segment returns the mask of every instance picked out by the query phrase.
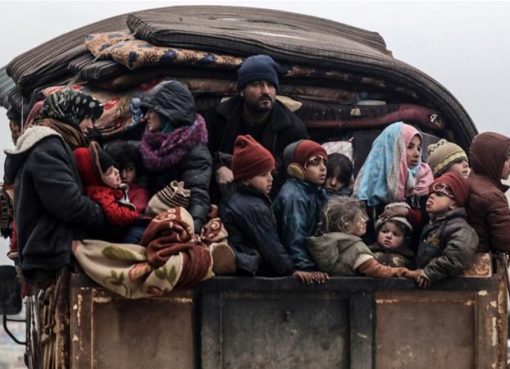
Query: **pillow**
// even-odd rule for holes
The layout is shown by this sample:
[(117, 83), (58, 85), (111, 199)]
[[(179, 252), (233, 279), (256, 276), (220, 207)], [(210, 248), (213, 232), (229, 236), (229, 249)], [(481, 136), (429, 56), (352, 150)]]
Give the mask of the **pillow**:
[(325, 152), (329, 155), (333, 153), (338, 153), (342, 154), (346, 156), (352, 161), (353, 159), (353, 146), (351, 141), (332, 141), (330, 142), (326, 142), (322, 144), (322, 147), (327, 151)]

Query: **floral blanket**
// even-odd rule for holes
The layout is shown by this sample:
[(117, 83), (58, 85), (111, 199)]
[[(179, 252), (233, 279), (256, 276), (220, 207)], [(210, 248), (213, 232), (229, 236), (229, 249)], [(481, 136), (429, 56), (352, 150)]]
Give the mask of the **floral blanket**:
[(112, 243), (99, 240), (92, 240), (74, 241), (73, 246), (73, 252), (76, 259), (87, 275), (99, 284), (111, 291), (128, 298), (133, 299), (155, 296), (160, 296), (171, 291), (175, 288), (187, 288), (195, 286), (198, 282), (214, 277), (210, 247), (217, 243), (226, 242), (227, 234), (219, 218), (212, 219), (204, 228), (200, 237), (194, 234), (192, 217), (184, 208), (178, 207), (164, 212), (155, 217), (146, 229), (140, 245)]

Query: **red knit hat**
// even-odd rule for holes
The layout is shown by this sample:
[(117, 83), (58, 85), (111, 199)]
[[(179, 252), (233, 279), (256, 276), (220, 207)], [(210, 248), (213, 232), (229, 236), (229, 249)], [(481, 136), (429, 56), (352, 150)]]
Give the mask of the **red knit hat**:
[(446, 172), (446, 173), (437, 178), (429, 187), (429, 194), (443, 190), (445, 185), (447, 187), (446, 192), (450, 192), (451, 196), (460, 207), (464, 206), (467, 200), (469, 193), (469, 185), (466, 179), (456, 172)]
[(320, 155), (324, 158), (327, 158), (327, 154), (325, 149), (318, 143), (310, 140), (301, 140), (296, 143), (292, 157), (288, 164), (294, 163), (298, 164), (304, 168), (307, 161), (314, 156)]
[(249, 179), (274, 169), (275, 167), (275, 161), (272, 154), (249, 135), (239, 135), (235, 141), (232, 162), (232, 169), (234, 177), (234, 180), (239, 181)]

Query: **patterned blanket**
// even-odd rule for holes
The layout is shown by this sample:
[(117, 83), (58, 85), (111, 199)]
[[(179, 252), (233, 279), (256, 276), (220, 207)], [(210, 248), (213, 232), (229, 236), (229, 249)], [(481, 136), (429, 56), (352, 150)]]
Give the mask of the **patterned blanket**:
[(142, 40), (134, 39), (129, 32), (115, 32), (111, 33), (99, 33), (88, 35), (84, 44), (95, 57), (104, 58), (110, 58), (132, 70), (136, 69), (142, 66), (155, 65), (183, 64), (190, 65), (211, 65), (220, 66), (226, 68), (236, 68), (243, 62), (242, 58), (226, 55), (221, 55), (208, 52), (178, 48), (163, 47), (154, 45)]
[(217, 243), (226, 242), (227, 234), (219, 218), (212, 219), (204, 228), (200, 237), (194, 234), (192, 217), (185, 209), (180, 207), (172, 209), (160, 214), (152, 220), (145, 232), (140, 245), (112, 243), (99, 240), (74, 241), (73, 246), (73, 252), (76, 259), (87, 275), (99, 284), (111, 291), (128, 298), (133, 299), (155, 296), (160, 296), (171, 291), (175, 288), (187, 288), (195, 286), (199, 282), (213, 277), (212, 264), (210, 249)]

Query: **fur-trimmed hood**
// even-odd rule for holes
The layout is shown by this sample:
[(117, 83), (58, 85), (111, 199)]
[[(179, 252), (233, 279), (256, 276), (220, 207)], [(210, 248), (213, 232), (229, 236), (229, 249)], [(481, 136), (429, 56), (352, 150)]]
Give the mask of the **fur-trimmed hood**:
[(13, 184), (16, 177), (17, 171), (28, 155), (28, 154), (33, 147), (41, 141), (50, 137), (58, 137), (64, 141), (61, 135), (51, 128), (43, 126), (34, 126), (26, 129), (24, 132), (18, 139), (14, 148), (10, 149), (4, 149), (4, 153), (6, 154), (6, 159), (4, 165), (4, 180), (6, 183)]

